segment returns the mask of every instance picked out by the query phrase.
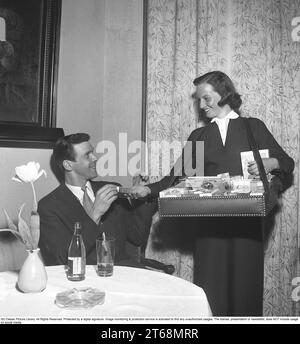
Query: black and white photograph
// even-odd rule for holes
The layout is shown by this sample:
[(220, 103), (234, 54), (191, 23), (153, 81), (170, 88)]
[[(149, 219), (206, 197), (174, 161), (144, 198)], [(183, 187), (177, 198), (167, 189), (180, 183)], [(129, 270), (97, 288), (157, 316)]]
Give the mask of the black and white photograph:
[(202, 337), (198, 325), (233, 324), (297, 324), (300, 319), (300, 226), (299, 222), (300, 80), (300, 0), (0, 0), (0, 324), (98, 324), (97, 340), (179, 339), (196, 340)]

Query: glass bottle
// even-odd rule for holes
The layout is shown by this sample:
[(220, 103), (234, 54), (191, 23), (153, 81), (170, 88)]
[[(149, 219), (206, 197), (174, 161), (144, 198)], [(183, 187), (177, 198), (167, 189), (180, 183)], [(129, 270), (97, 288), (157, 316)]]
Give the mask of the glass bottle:
[(82, 238), (81, 231), (81, 223), (77, 221), (74, 225), (74, 233), (69, 247), (68, 254), (68, 267), (67, 276), (69, 280), (74, 281), (80, 281), (85, 278), (86, 256), (85, 246)]

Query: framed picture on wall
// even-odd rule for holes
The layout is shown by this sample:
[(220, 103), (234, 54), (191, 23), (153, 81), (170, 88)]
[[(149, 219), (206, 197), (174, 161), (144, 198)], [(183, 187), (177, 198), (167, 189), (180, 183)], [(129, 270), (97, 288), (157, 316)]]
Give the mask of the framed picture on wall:
[(0, 146), (15, 147), (47, 148), (53, 145), (57, 138), (63, 135), (63, 130), (56, 127), (56, 98), (59, 46), (61, 7), (61, 0), (0, 0)]

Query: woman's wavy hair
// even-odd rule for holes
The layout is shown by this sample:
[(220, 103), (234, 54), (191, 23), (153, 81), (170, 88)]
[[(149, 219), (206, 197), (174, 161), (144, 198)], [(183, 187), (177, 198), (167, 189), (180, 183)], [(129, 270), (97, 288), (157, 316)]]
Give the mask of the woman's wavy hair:
[(214, 90), (221, 96), (221, 100), (217, 103), (221, 107), (227, 104), (231, 107), (232, 111), (233, 110), (240, 115), (240, 111), (239, 109), (242, 103), (241, 96), (237, 93), (234, 85), (231, 79), (224, 73), (220, 71), (213, 71), (205, 74), (195, 79), (193, 82), (194, 85), (197, 86), (204, 83), (207, 83), (213, 86)]

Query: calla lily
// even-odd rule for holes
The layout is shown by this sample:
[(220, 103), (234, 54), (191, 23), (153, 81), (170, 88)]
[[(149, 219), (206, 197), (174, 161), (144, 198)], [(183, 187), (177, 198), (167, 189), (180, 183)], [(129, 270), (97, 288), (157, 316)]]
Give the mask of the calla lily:
[(45, 170), (43, 170), (39, 171), (40, 167), (40, 164), (36, 162), (29, 162), (25, 165), (17, 166), (15, 169), (16, 176), (12, 178), (14, 180), (20, 182), (24, 182), (26, 183), (31, 182), (31, 183), (35, 181), (40, 178), (40, 177), (43, 173), (46, 177), (46, 173)]

